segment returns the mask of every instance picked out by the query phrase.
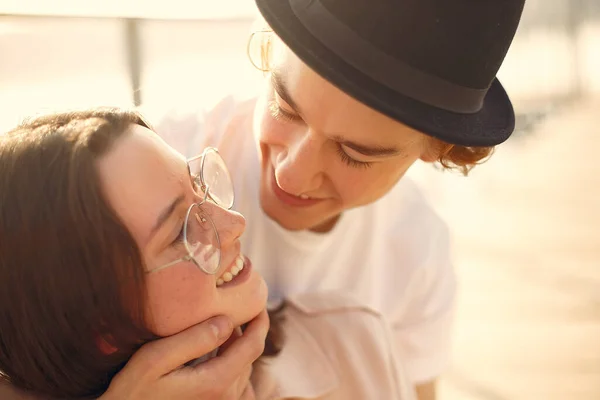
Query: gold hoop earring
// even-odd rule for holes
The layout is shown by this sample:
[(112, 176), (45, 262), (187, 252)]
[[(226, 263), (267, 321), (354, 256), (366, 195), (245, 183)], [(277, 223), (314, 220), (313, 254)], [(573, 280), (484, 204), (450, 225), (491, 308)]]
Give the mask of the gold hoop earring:
[[(254, 68), (264, 73), (269, 72), (267, 68), (265, 68), (261, 65), (259, 66), (254, 60), (251, 53), (251, 46), (256, 34), (263, 34), (272, 33), (272, 31), (266, 30), (259, 30), (261, 31), (256, 31), (252, 32), (248, 40), (247, 45), (247, 57)], [(261, 57), (262, 55), (262, 45), (261, 47)]]

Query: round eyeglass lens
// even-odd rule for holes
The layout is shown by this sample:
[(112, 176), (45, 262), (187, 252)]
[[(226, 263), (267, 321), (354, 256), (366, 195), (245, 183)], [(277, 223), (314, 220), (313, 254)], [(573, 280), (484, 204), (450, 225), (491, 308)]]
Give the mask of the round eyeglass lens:
[(186, 220), (184, 235), (185, 245), (186, 249), (193, 258), (197, 266), (209, 274), (213, 274), (217, 272), (220, 262), (220, 243), (216, 228), (209, 216), (208, 217), (196, 203), (190, 207)]
[(224, 161), (217, 151), (213, 149), (206, 151), (203, 162), (202, 179), (203, 184), (208, 188), (209, 195), (215, 203), (224, 208), (229, 209), (233, 206), (234, 200), (234, 193), (232, 180)]

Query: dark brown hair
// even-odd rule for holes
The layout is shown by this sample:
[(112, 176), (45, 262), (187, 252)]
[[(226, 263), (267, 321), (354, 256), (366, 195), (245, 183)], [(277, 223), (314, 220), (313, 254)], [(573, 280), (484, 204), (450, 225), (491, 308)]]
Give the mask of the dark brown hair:
[[(51, 115), (25, 122), (15, 129), (0, 137), (0, 300), (0, 370), (5, 379), (17, 386), (45, 396), (68, 398), (96, 396), (105, 390), (114, 374), (122, 367), (141, 343), (152, 338), (143, 321), (143, 302), (145, 291), (141, 254), (131, 235), (102, 195), (95, 163), (132, 124), (146, 125), (137, 113), (113, 109), (92, 110)], [(110, 354), (102, 351), (99, 344), (102, 340), (118, 350)]]

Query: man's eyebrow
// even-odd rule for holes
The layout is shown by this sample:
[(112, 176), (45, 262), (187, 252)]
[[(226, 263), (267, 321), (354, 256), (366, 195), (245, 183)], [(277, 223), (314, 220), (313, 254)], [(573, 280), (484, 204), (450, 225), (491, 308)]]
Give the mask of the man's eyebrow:
[(279, 96), (292, 108), (299, 114), (301, 114), (298, 105), (294, 101), (288, 91), (284, 80), (282, 71), (279, 69), (274, 69), (271, 74), (271, 82), (274, 89)]
[(367, 146), (348, 141), (343, 138), (335, 135), (332, 139), (336, 141), (341, 145), (345, 146), (365, 156), (378, 157), (388, 156), (392, 156), (400, 154), (401, 152), (400, 150), (394, 147), (372, 146)]
[(157, 219), (150, 233), (149, 237), (152, 237), (156, 232), (168, 219), (172, 214), (177, 207), (184, 201), (186, 195), (182, 194), (172, 201), (170, 205), (165, 208), (160, 214)]
[[(359, 153), (366, 156), (376, 157), (391, 156), (397, 155), (401, 153), (400, 150), (394, 147), (372, 146), (367, 146), (348, 141), (339, 136), (334, 136), (332, 139), (336, 141), (340, 144), (350, 148)], [(298, 106), (294, 101), (289, 93), (285, 84), (284, 75), (280, 69), (274, 69), (271, 74), (271, 82), (274, 89), (283, 100), (300, 115), (302, 114)]]

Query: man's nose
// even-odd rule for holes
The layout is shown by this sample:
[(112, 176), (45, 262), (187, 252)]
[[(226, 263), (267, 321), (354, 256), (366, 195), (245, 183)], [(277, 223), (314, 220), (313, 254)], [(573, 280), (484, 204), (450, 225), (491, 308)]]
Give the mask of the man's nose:
[(322, 145), (319, 140), (313, 137), (309, 133), (297, 138), (289, 143), (285, 150), (280, 153), (277, 158), (275, 167), (275, 175), (278, 185), (285, 191), (294, 195), (298, 195), (313, 192), (320, 188), (323, 181), (322, 158)]

